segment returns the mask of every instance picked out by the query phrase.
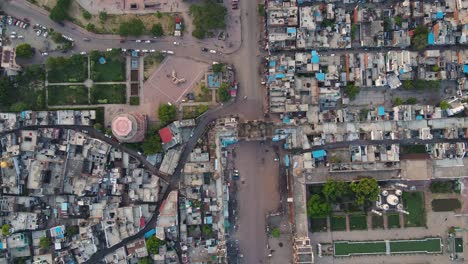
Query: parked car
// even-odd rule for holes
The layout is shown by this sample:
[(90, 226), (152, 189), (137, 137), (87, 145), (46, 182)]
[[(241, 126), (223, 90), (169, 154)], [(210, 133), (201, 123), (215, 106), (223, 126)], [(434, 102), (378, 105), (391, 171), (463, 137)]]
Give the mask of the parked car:
[(135, 40), (136, 43), (141, 43), (141, 40)]
[(155, 49), (153, 49), (149, 50), (150, 53), (154, 53), (155, 51)]
[(120, 43), (124, 43), (125, 41), (125, 39), (120, 39)]
[(18, 34), (14, 31), (10, 33), (13, 35), (15, 35)]
[(149, 51), (147, 49), (143, 49), (142, 52), (147, 53)]
[(209, 50), (210, 53), (215, 54), (218, 52), (215, 50)]
[(43, 34), (43, 37), (47, 37), (48, 36), (48, 32), (46, 30)]
[(46, 52), (41, 53), (42, 56), (48, 56), (48, 53)]
[(91, 40), (88, 38), (84, 38), (83, 41), (89, 42)]
[(24, 39), (24, 36), (20, 35), (18, 35), (18, 39)]
[(107, 48), (106, 51), (112, 51), (112, 48)]
[(207, 52), (210, 51), (206, 48), (204, 47), (200, 50), (203, 52)]
[(38, 30), (36, 33), (37, 36), (40, 36), (42, 32), (41, 30)]
[(145, 43), (151, 43), (151, 40), (146, 40)]
[(12, 39), (16, 39), (18, 37), (15, 35), (10, 35), (11, 40)]
[(169, 50), (168, 49), (167, 54), (171, 54), (171, 55), (175, 54), (174, 51)]
[(180, 43), (178, 42), (173, 42), (174, 45), (180, 45)]
[(81, 55), (85, 55), (88, 54), (84, 51), (80, 52)]

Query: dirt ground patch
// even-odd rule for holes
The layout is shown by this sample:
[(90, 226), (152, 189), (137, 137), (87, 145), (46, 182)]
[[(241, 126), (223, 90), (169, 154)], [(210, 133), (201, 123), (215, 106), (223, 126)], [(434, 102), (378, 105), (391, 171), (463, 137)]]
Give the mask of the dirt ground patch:
[(200, 82), (194, 87), (192, 91), (195, 96), (195, 101), (198, 102), (211, 102), (212, 100), (212, 91), (211, 91), (208, 89), (206, 87), (204, 83)]

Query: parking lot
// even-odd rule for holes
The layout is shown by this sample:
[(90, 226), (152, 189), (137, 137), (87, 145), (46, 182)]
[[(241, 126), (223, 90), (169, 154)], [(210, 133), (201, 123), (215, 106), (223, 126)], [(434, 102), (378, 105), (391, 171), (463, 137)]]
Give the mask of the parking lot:
[(49, 35), (49, 29), (41, 26), (41, 25), (32, 24), (29, 20), (25, 19), (21, 19), (13, 17), (6, 16), (2, 18), (4, 29), (3, 35), (4, 37), (4, 41), (3, 45), (11, 44), (12, 46), (16, 46), (23, 43), (27, 43), (34, 47), (37, 51), (41, 53), (47, 51), (56, 49), (56, 45), (50, 40)]

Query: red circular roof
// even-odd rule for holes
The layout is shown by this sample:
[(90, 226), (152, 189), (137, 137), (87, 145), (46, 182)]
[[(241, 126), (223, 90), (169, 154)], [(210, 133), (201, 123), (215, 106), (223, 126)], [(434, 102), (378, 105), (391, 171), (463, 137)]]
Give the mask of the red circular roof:
[(116, 118), (115, 118), (112, 123), (112, 129), (115, 135), (117, 136), (124, 137), (129, 135), (132, 130), (132, 122), (128, 117), (124, 116), (120, 116)]

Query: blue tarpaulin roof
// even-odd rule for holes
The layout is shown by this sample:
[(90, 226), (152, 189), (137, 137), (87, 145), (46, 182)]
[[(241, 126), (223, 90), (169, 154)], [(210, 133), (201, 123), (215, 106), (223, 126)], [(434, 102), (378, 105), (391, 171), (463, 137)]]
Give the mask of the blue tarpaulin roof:
[(436, 13), (436, 18), (439, 19), (443, 19), (444, 17), (444, 13), (440, 11)]
[(134, 51), (131, 52), (132, 57), (138, 57), (138, 52)]
[(292, 27), (288, 27), (287, 29), (287, 33), (290, 34), (296, 34), (296, 28)]
[(404, 69), (402, 68), (400, 68), (399, 71), (400, 74), (403, 74), (404, 73)]
[(433, 32), (430, 32), (428, 35), (428, 43), (429, 45), (433, 45), (435, 42), (435, 37)]
[(326, 154), (325, 150), (314, 150), (316, 151), (312, 151), (312, 154), (313, 158), (322, 158), (326, 156)]
[(417, 117), (416, 115), (416, 120), (423, 120), (423, 116), (419, 115)]
[(145, 233), (145, 237), (146, 239), (156, 234), (156, 230), (154, 228)]
[(276, 74), (275, 77), (276, 79), (280, 79), (285, 78), (285, 74), (279, 73), (281, 74)]
[(285, 166), (288, 167), (289, 167), (290, 160), (289, 159), (289, 155), (286, 155), (285, 158)]
[(468, 73), (468, 64), (465, 64), (463, 67), (463, 71), (464, 73)]
[(234, 144), (238, 142), (238, 140), (231, 139), (227, 140), (229, 139), (222, 139), (222, 146), (225, 147), (230, 146), (228, 145)]
[(312, 55), (311, 62), (314, 63), (319, 63), (319, 58), (318, 53), (314, 50), (312, 50), (311, 55)]
[(383, 116), (385, 113), (385, 108), (383, 106), (379, 106), (378, 109), (378, 114), (379, 116)]
[(275, 67), (276, 65), (276, 61), (273, 60), (269, 62), (269, 66), (271, 67)]
[(326, 80), (325, 79), (325, 73), (316, 73), (315, 75), (317, 80), (322, 81)]
[(285, 118), (284, 116), (283, 123), (285, 123), (286, 124), (290, 122), (290, 118), (286, 116)]

